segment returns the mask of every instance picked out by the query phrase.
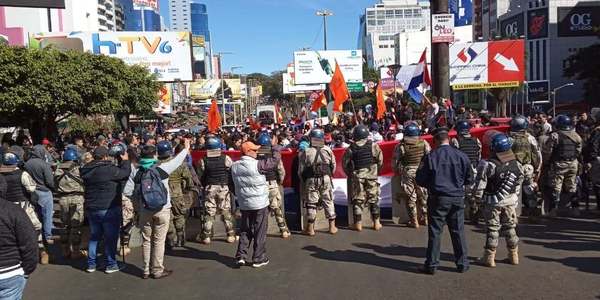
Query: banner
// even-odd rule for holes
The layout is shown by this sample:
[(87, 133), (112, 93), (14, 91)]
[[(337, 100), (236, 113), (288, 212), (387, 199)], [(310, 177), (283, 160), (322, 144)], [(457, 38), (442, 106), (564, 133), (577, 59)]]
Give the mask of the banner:
[(454, 14), (454, 21), (455, 27), (463, 26), (472, 25), (473, 21), (473, 0), (449, 0), (448, 2), (449, 12)]
[(549, 17), (548, 12), (548, 8), (542, 8), (540, 9), (532, 10), (528, 11), (527, 16), (528, 14), (527, 20), (528, 24), (527, 31), (527, 36), (528, 40), (536, 39), (541, 38), (547, 38), (548, 36)]
[[(220, 99), (220, 95), (217, 95), (218, 90), (221, 88), (221, 80), (217, 79), (201, 79), (193, 82), (189, 84), (190, 97), (194, 100), (204, 100), (211, 99), (218, 96)], [(234, 79), (224, 79), (223, 83), (225, 90), (226, 97), (227, 99), (229, 94), (231, 91), (231, 98), (235, 100), (241, 99), (241, 82), (239, 78)]]
[(500, 32), (502, 37), (517, 38), (522, 37), (520, 36), (525, 36), (525, 20), (523, 12), (518, 14), (507, 18), (500, 21)]
[(431, 43), (454, 43), (454, 14), (433, 14), (432, 17)]
[(585, 36), (596, 36), (600, 34), (600, 6), (578, 6), (574, 7), (558, 7), (558, 36), (564, 37)]
[(69, 49), (81, 51), (86, 51), (118, 58), (131, 65), (137, 64), (144, 66), (152, 73), (157, 75), (158, 81), (166, 82), (183, 81), (192, 81), (192, 59), (191, 38), (189, 32), (71, 32), (69, 33), (42, 33), (34, 35), (33, 39), (42, 47), (52, 45), (60, 49)]
[(363, 59), (361, 50), (336, 50), (332, 51), (302, 51), (294, 52), (294, 62), (295, 84), (326, 84), (330, 82), (337, 64), (339, 64), (344, 77), (347, 82), (362, 82), (363, 79), (362, 74)]
[(541, 81), (528, 81), (528, 101), (530, 102), (549, 101), (550, 92), (549, 81), (545, 80)]
[(158, 11), (158, 1), (156, 0), (133, 0), (134, 7), (137, 9), (141, 7), (150, 8), (151, 8), (156, 11)]
[(161, 114), (170, 114), (172, 111), (172, 90), (171, 85), (172, 84), (169, 83), (165, 84), (160, 88), (158, 93), (159, 97), (158, 103), (157, 107), (153, 108), (153, 112), (154, 111)]

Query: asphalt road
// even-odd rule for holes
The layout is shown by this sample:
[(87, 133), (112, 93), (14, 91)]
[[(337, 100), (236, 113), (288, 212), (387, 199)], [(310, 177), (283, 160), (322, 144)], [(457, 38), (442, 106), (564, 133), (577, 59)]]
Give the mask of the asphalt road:
[[(521, 264), (517, 267), (500, 260), (497, 267), (492, 269), (474, 264), (468, 273), (460, 274), (455, 271), (450, 241), (446, 231), (443, 242), (442, 264), (435, 276), (419, 274), (416, 268), (423, 263), (427, 239), (427, 228), (413, 229), (387, 223), (380, 233), (368, 229), (360, 233), (342, 229), (336, 236), (321, 233), (312, 238), (296, 234), (288, 241), (273, 236), (268, 239), (267, 250), (272, 263), (261, 269), (246, 267), (237, 270), (232, 262), (236, 246), (218, 240), (209, 246), (189, 242), (184, 249), (178, 249), (168, 254), (165, 259), (167, 267), (176, 271), (172, 276), (161, 280), (141, 280), (141, 249), (134, 249), (132, 255), (127, 257), (127, 267), (123, 272), (107, 275), (100, 271), (90, 274), (84, 273), (85, 261), (69, 263), (56, 259), (53, 264), (39, 267), (28, 282), (24, 299), (277, 299), (596, 299), (600, 298), (600, 214), (595, 214), (576, 219), (544, 219), (536, 224), (521, 223), (519, 227)], [(473, 261), (482, 254), (484, 241), (483, 229), (467, 225), (467, 238), (471, 257)], [(503, 245), (498, 251), (497, 259), (505, 260), (507, 252)]]

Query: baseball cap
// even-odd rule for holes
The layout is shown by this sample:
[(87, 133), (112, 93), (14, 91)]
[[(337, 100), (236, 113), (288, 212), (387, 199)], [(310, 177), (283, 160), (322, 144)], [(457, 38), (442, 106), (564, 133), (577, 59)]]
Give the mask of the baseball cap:
[(107, 156), (108, 156), (109, 151), (107, 147), (103, 146), (99, 146), (94, 149), (93, 154), (94, 159), (99, 160), (97, 159), (101, 159)]
[(250, 151), (257, 151), (261, 147), (257, 145), (252, 142), (249, 142), (249, 141), (242, 144), (242, 151), (245, 155), (246, 154)]
[(45, 145), (49, 145), (50, 143), (50, 141), (46, 138), (45, 137), (42, 141), (42, 144)]

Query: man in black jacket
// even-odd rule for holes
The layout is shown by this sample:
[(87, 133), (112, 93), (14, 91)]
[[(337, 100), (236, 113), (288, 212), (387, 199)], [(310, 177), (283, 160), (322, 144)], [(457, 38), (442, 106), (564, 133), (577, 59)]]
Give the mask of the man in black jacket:
[(25, 212), (19, 206), (5, 200), (4, 197), (6, 190), (6, 183), (0, 175), (0, 299), (21, 299), (26, 284), (27, 278), (37, 267), (38, 253), (37, 238), (32, 224)]
[(122, 221), (122, 190), (131, 172), (131, 165), (128, 160), (128, 155), (126, 152), (120, 156), (120, 163), (118, 167), (109, 160), (107, 147), (99, 146), (93, 152), (94, 161), (87, 164), (80, 169), (80, 174), (84, 184), (84, 207), (86, 216), (90, 226), (90, 238), (88, 248), (88, 267), (86, 271), (90, 273), (96, 271), (96, 248), (101, 238), (104, 238), (104, 243), (106, 262), (105, 274), (114, 273), (121, 269), (117, 263), (116, 257), (118, 240), (120, 225)]
[(43, 227), (43, 239), (49, 244), (53, 244), (52, 232), (53, 222), (53, 196), (51, 191), (55, 189), (53, 173), (51, 166), (46, 160), (46, 151), (44, 145), (36, 145), (30, 153), (30, 157), (25, 164), (25, 169), (35, 181), (37, 185), (35, 192), (37, 196), (38, 213)]

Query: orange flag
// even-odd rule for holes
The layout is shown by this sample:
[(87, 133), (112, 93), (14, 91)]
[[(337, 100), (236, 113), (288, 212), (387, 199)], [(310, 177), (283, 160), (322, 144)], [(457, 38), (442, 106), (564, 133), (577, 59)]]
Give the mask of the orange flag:
[(334, 99), (334, 111), (342, 112), (343, 104), (345, 102), (350, 98), (350, 96), (344, 77), (338, 64), (336, 62), (336, 68), (333, 76), (329, 86)]
[(277, 123), (282, 123), (283, 121), (283, 116), (281, 112), (281, 110), (279, 106), (278, 102), (275, 103), (276, 117)]
[(314, 112), (318, 112), (321, 107), (326, 106), (326, 100), (325, 93), (323, 92), (321, 92), (318, 97), (314, 100), (311, 107), (311, 111)]
[(378, 84), (376, 92), (377, 104), (377, 114), (376, 116), (377, 120), (383, 119), (384, 115), (385, 115), (386, 107), (383, 92), (381, 80)]
[(219, 112), (218, 107), (216, 100), (213, 99), (212, 102), (211, 106), (208, 112), (208, 128), (210, 132), (215, 132), (221, 125), (221, 116)]

